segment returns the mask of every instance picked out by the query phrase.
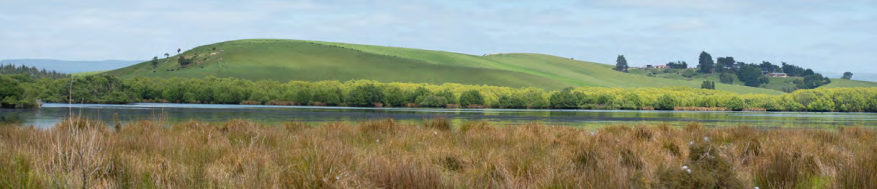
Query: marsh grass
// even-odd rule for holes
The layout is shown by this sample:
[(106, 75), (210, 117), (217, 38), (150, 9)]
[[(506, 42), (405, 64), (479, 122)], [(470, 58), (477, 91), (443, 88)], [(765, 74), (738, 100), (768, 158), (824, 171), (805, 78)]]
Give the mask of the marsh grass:
[(169, 125), (158, 119), (109, 125), (85, 119), (70, 119), (50, 129), (5, 125), (0, 128), (0, 188), (465, 188), (754, 188), (874, 188), (877, 177), (877, 133), (873, 129), (846, 127), (837, 130), (781, 129), (761, 129), (742, 126), (722, 128), (707, 128), (695, 122), (679, 129), (665, 125), (615, 125), (596, 130), (535, 124), (499, 126), (486, 122), (466, 122), (454, 129), (446, 119), (437, 118), (424, 121), (423, 125), (402, 124), (390, 119), (365, 121), (354, 124), (330, 123), (314, 126), (298, 122), (269, 126), (243, 120), (214, 123), (191, 121)]

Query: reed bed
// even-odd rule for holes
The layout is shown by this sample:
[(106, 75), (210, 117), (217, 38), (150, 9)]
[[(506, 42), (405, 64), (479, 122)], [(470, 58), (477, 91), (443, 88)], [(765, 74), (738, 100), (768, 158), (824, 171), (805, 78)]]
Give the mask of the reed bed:
[(877, 132), (872, 129), (849, 127), (833, 130), (789, 129), (761, 129), (742, 126), (723, 128), (708, 128), (696, 122), (680, 128), (665, 125), (617, 125), (594, 130), (535, 124), (499, 126), (486, 122), (470, 122), (451, 127), (446, 119), (424, 120), (423, 125), (400, 124), (391, 119), (366, 121), (355, 124), (333, 123), (314, 126), (294, 121), (281, 125), (262, 125), (243, 120), (215, 123), (192, 121), (171, 125), (154, 120), (146, 120), (126, 125), (112, 126), (88, 120), (70, 120), (46, 130), (12, 125), (0, 125), (0, 188), (755, 188), (877, 188)]

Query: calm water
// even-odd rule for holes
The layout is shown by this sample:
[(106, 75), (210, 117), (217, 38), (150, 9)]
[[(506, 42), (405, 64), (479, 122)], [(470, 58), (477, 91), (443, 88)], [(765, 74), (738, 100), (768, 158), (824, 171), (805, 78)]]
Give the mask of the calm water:
[(700, 122), (710, 126), (734, 126), (746, 124), (751, 126), (793, 128), (808, 127), (831, 128), (839, 126), (861, 126), (872, 127), (877, 125), (877, 114), (871, 113), (808, 113), (770, 112), (691, 112), (669, 111), (629, 111), (607, 110), (521, 110), (499, 109), (441, 109), (419, 108), (368, 108), (277, 106), (177, 104), (139, 103), (129, 105), (69, 104), (46, 104), (40, 109), (21, 110), (17, 109), (0, 109), (0, 122), (21, 124), (27, 126), (31, 125), (42, 128), (51, 127), (70, 115), (71, 111), (77, 115), (112, 123), (114, 113), (118, 114), (120, 121), (125, 122), (155, 118), (164, 115), (172, 122), (194, 120), (212, 122), (220, 122), (232, 119), (243, 119), (268, 124), (276, 124), (291, 121), (301, 121), (317, 125), (328, 122), (354, 122), (374, 119), (391, 118), (402, 122), (421, 123), (424, 118), (442, 117), (449, 118), (455, 125), (467, 121), (487, 121), (507, 125), (513, 125), (536, 122), (553, 125), (596, 127), (616, 124), (667, 123), (673, 125), (682, 125), (692, 122)]

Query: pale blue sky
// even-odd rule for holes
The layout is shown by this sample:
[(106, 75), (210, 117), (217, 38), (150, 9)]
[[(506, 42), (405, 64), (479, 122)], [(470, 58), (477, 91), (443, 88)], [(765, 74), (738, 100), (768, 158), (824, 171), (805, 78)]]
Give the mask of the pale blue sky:
[(777, 63), (784, 61), (825, 72), (877, 72), (877, 1), (867, 0), (576, 0), (541, 1), (507, 0), (442, 1), (392, 0), (314, 0), (184, 1), (168, 0), (142, 1), (94, 0), (72, 1), (22, 1), (0, 0), (0, 59), (27, 58), (47, 58), (71, 60), (139, 59), (143, 60), (181, 48), (186, 49), (201, 45), (234, 39), (263, 38), (303, 39), (429, 49), (480, 55), (493, 53), (516, 52), (541, 53), (611, 64), (618, 54), (624, 54), (632, 65), (659, 64), (677, 60), (695, 62), (700, 51), (710, 52), (714, 57), (733, 56), (739, 61), (758, 62), (765, 60)]

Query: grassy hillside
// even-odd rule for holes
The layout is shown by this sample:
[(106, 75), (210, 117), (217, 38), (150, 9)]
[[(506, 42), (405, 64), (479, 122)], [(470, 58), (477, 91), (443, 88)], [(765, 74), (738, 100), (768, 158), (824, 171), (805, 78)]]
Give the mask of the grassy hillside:
[(178, 56), (171, 57), (167, 60), (162, 59), (155, 72), (150, 62), (146, 62), (129, 67), (108, 72), (108, 74), (130, 77), (134, 76), (157, 77), (193, 77), (198, 78), (211, 75), (221, 77), (234, 77), (254, 80), (269, 79), (282, 81), (297, 80), (310, 81), (333, 80), (344, 81), (358, 79), (366, 79), (384, 82), (451, 83), (474, 84), (519, 87), (535, 86), (548, 89), (559, 89), (570, 85), (564, 83), (533, 75), (502, 70), (432, 64), (416, 60), (364, 52), (353, 49), (342, 48), (303, 41), (285, 40), (238, 40), (199, 47), (182, 54), (186, 56), (199, 55), (194, 65), (181, 69), (177, 62)]
[[(148, 62), (125, 68), (108, 72), (110, 74), (126, 77), (136, 76), (157, 77), (204, 77), (210, 75), (221, 77), (235, 77), (248, 79), (301, 80), (305, 81), (367, 79), (385, 82), (408, 82), (480, 84), (517, 87), (531, 86), (549, 89), (557, 89), (568, 86), (625, 87), (653, 87), (686, 86), (700, 88), (700, 81), (687, 81), (656, 78), (612, 71), (610, 65), (594, 63), (547, 55), (535, 54), (499, 54), (483, 56), (428, 50), (366, 45), (311, 41), (289, 40), (257, 39), (231, 41), (202, 46), (183, 53), (187, 57), (199, 54), (197, 63), (189, 68), (179, 69), (176, 56), (161, 61), (155, 73)], [(719, 84), (716, 89), (744, 93), (779, 94), (779, 91), (741, 86)]]
[(73, 73), (70, 75), (77, 76), (85, 76), (98, 74), (103, 73), (108, 71), (90, 71), (88, 72), (83, 72)]
[[(380, 46), (326, 42), (315, 42), (318, 43), (359, 50), (372, 53), (396, 56), (419, 60), (435, 64), (500, 69), (536, 75), (578, 86), (613, 87), (653, 87), (686, 86), (699, 88), (702, 80), (692, 81), (682, 81), (670, 79), (662, 79), (618, 72), (611, 70), (614, 66), (610, 65), (569, 59), (550, 55), (517, 53), (507, 54), (494, 54), (483, 56), (479, 56), (438, 51)], [(717, 89), (742, 93), (773, 94), (780, 94), (780, 91), (734, 85), (717, 84)]]
[[(647, 76), (650, 74), (656, 78), (662, 78), (678, 80), (694, 81), (701, 82), (705, 80), (714, 81), (718, 84), (719, 78), (719, 74), (705, 74), (694, 72), (697, 74), (691, 78), (687, 78), (682, 75), (686, 70), (684, 69), (646, 69), (638, 68), (636, 69), (631, 69), (629, 72), (633, 74)], [(780, 78), (776, 77), (769, 77), (770, 82), (762, 86), (762, 88), (779, 91), (784, 91), (784, 89), (793, 88), (796, 86), (792, 82), (796, 79), (804, 79), (799, 77)], [(742, 86), (745, 84), (735, 76), (734, 81), (731, 85)]]
[(864, 81), (854, 80), (834, 79), (832, 79), (830, 84), (821, 87), (828, 88), (832, 88), (851, 87), (877, 87), (877, 82)]
[[(702, 82), (704, 80), (719, 81), (719, 74), (705, 74), (697, 73), (693, 78), (687, 78), (681, 75), (686, 70), (680, 69), (632, 69), (628, 72), (632, 74), (644, 76), (652, 75), (656, 78), (661, 78), (677, 80), (681, 80)], [(780, 91), (784, 91), (784, 89), (793, 88), (795, 87), (794, 80), (799, 79), (804, 79), (801, 77), (789, 77), (785, 78), (773, 77), (769, 77), (770, 82), (762, 86), (763, 88)], [(829, 88), (852, 87), (877, 87), (877, 82), (853, 80), (846, 80), (834, 78), (830, 84), (822, 86), (820, 87)], [(736, 78), (732, 85), (743, 85), (743, 82)]]

